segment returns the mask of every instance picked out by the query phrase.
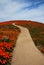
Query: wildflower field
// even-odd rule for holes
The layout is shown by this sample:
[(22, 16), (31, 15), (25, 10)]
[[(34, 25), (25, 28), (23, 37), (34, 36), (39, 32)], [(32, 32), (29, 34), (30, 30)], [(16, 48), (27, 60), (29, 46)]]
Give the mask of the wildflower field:
[(14, 26), (10, 24), (11, 25), (3, 25), (5, 26), (1, 25), (0, 26), (0, 65), (11, 65), (12, 54), (14, 47), (15, 47), (17, 38), (20, 32), (20, 29), (15, 26)]
[[(12, 23), (16, 23), (14, 24), (19, 25), (27, 28), (28, 29), (31, 36), (33, 40), (36, 47), (44, 54), (44, 24), (30, 21), (10, 21), (8, 22), (6, 24), (6, 22), (2, 24), (0, 24), (0, 65), (11, 65), (12, 55), (12, 51), (13, 53), (14, 48), (16, 45), (16, 41), (21, 31), (20, 30), (18, 27), (12, 25)], [(30, 43), (30, 42), (29, 41), (29, 43)]]

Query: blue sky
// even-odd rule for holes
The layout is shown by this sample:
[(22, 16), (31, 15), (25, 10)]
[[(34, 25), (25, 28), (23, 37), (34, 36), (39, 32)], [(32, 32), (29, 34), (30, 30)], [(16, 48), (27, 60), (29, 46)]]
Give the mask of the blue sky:
[(44, 23), (44, 0), (0, 0), (0, 22), (11, 20), (29, 20), (36, 21)]

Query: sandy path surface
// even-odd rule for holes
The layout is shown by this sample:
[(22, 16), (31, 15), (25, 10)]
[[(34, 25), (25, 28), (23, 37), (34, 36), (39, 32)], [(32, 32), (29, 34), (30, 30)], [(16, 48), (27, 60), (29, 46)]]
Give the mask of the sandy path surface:
[(38, 50), (34, 44), (34, 43), (29, 33), (28, 29), (24, 28), (25, 27), (18, 26), (21, 30), (21, 32), (18, 38), (16, 43), (16, 47), (14, 48), (12, 61), (11, 65), (44, 65), (44, 57), (40, 51)]

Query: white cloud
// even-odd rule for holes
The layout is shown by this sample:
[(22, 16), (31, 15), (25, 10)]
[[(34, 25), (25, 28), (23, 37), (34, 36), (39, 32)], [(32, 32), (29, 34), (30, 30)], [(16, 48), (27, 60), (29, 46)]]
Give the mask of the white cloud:
[[(4, 8), (5, 7), (3, 11), (0, 10), (0, 14), (1, 16), (0, 17), (9, 17), (10, 15), (10, 18), (13, 13), (14, 15), (24, 7), (28, 6), (30, 4), (24, 4), (26, 3), (21, 4), (23, 3), (13, 2), (9, 1), (8, 3), (6, 0), (6, 7), (4, 4), (5, 2), (3, 4)], [(5, 0), (4, 0), (4, 1), (5, 1)]]
[(22, 19), (26, 20), (30, 20), (37, 21), (44, 23), (44, 12), (43, 14), (44, 10), (43, 8), (44, 6), (43, 5), (39, 7), (38, 8), (29, 10), (27, 9), (20, 12), (15, 15), (12, 14), (12, 18), (14, 19), (14, 17), (17, 21), (17, 19), (21, 19), (22, 21)]
[(18, 1), (13, 2), (10, 0), (3, 0), (3, 3), (2, 0), (0, 0), (0, 3), (2, 3), (2, 5), (4, 8), (5, 9), (1, 11), (0, 9), (0, 21), (13, 20), (23, 20), (21, 19), (25, 20), (29, 20), (38, 21), (44, 23), (44, 12), (43, 14), (44, 10), (44, 5), (40, 5), (38, 8), (30, 9), (31, 10), (27, 9), (22, 10), (22, 8), (24, 8), (28, 6), (32, 5), (32, 3), (28, 4), (30, 3), (24, 3), (16, 2)]

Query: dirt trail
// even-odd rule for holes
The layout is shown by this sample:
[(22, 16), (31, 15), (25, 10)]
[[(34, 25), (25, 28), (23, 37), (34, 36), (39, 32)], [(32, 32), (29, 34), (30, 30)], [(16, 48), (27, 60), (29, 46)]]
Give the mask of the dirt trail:
[(16, 43), (16, 47), (14, 49), (13, 53), (12, 64), (10, 65), (44, 65), (44, 57), (40, 51), (38, 50), (34, 44), (34, 43), (29, 33), (28, 29), (27, 29), (23, 27), (15, 25), (21, 29), (21, 32), (18, 38)]

